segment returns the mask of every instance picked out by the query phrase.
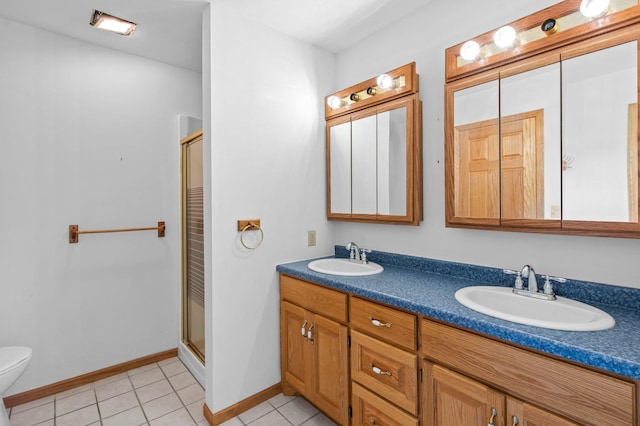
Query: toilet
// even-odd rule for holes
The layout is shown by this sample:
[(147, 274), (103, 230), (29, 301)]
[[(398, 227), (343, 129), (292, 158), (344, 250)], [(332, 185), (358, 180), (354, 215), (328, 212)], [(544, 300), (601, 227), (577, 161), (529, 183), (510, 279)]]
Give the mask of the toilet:
[(32, 351), (30, 347), (16, 346), (9, 347), (0, 347), (0, 426), (10, 426), (8, 414), (3, 401), (2, 396), (15, 382), (26, 369), (32, 357)]

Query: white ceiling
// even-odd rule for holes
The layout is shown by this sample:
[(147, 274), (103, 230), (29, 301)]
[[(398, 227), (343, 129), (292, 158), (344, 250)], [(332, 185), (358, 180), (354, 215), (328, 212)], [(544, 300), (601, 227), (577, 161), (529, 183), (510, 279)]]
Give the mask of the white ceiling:
[[(210, 1), (226, 2), (248, 19), (336, 53), (364, 38), (392, 22), (412, 13), (432, 0), (196, 0), (0, 0), (0, 17), (165, 63), (197, 71), (201, 71), (201, 12)], [(88, 25), (93, 8), (138, 23), (137, 31), (130, 38), (98, 30)]]

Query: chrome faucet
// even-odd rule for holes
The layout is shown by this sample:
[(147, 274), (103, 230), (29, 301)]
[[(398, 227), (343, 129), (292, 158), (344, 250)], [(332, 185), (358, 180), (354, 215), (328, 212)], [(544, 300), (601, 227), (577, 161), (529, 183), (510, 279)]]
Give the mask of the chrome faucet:
[(346, 246), (345, 248), (350, 251), (350, 259), (359, 261), (361, 260), (359, 248), (357, 244), (353, 242), (349, 242)]
[[(556, 297), (551, 280), (559, 282), (566, 282), (566, 279), (558, 277), (543, 275), (546, 279), (542, 291), (538, 287), (535, 270), (531, 266), (527, 264), (520, 271), (506, 270), (508, 269), (503, 270), (504, 273), (509, 274), (516, 275), (516, 277), (513, 292), (520, 295), (546, 300), (555, 300)], [(523, 279), (527, 279), (527, 284), (525, 289), (525, 284)]]
[(357, 244), (353, 242), (350, 242), (344, 247), (348, 250), (350, 250), (350, 259), (354, 261), (358, 261), (364, 264), (368, 263), (367, 257), (367, 253), (371, 253), (371, 250), (367, 249), (360, 249)]
[(528, 284), (527, 285), (527, 289), (529, 292), (538, 293), (538, 288), (535, 271), (530, 265), (524, 265), (521, 271), (521, 277), (527, 279)]

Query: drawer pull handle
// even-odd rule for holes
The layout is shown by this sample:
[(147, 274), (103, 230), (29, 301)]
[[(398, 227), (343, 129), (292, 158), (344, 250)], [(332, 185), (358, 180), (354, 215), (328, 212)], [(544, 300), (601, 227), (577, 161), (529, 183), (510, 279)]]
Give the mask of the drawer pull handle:
[(519, 420), (517, 416), (513, 415), (515, 416), (512, 416), (512, 425), (515, 426), (519, 424)]
[(374, 326), (379, 327), (386, 327), (390, 328), (391, 327), (391, 323), (386, 323), (372, 317), (369, 317), (369, 319)]
[(388, 371), (384, 371), (379, 368), (372, 363), (369, 364), (372, 369), (373, 372), (378, 375), (383, 375), (392, 376), (392, 373)]
[(376, 422), (375, 418), (371, 418), (370, 421), (371, 426), (377, 426), (377, 422)]
[(312, 337), (313, 336), (312, 332), (312, 328), (313, 330), (315, 324), (312, 323), (307, 332), (307, 338), (313, 345), (314, 343), (314, 341)]
[(308, 323), (309, 322), (305, 320), (301, 328), (301, 335), (306, 337), (307, 332), (306, 331), (306, 326)]
[(488, 426), (494, 426), (494, 420), (497, 415), (497, 411), (493, 406), (491, 409), (491, 416), (488, 423)]

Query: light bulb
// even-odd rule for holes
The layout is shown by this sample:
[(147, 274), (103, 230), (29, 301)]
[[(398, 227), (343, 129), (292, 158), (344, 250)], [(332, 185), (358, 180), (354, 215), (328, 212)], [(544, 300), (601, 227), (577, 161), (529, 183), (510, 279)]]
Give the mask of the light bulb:
[(479, 56), (480, 52), (480, 45), (475, 41), (472, 40), (465, 42), (462, 46), (460, 50), (460, 56), (465, 60), (470, 61), (474, 60)]
[(340, 98), (334, 95), (332, 95), (327, 99), (327, 103), (330, 108), (334, 109), (339, 108), (342, 106), (342, 102)]
[(610, 0), (582, 0), (580, 7), (580, 11), (585, 17), (592, 18), (598, 18), (603, 16), (607, 13), (609, 8)]
[(381, 74), (377, 79), (377, 86), (383, 89), (388, 89), (393, 87), (393, 80), (390, 76), (386, 74)]
[(494, 42), (498, 47), (503, 48), (507, 48), (513, 45), (515, 41), (516, 37), (516, 32), (514, 28), (510, 26), (504, 26), (497, 30), (494, 36)]

